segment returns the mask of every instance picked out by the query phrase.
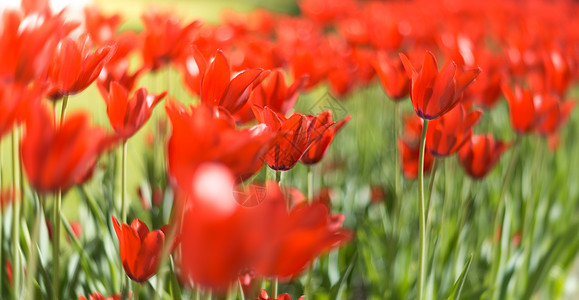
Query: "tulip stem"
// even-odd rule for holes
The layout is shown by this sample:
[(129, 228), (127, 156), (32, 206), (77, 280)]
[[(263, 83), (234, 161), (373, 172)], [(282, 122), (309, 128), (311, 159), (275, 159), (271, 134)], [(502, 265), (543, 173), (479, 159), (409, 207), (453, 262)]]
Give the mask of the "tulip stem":
[[(498, 202), (496, 213), (494, 218), (493, 237), (493, 263), (491, 273), (492, 279), (490, 283), (493, 291), (493, 297), (490, 299), (498, 299), (500, 293), (501, 277), (499, 274), (506, 259), (506, 253), (502, 253), (502, 249), (509, 245), (506, 237), (508, 237), (510, 233), (504, 231), (510, 231), (509, 224), (505, 224), (511, 219), (507, 219), (507, 214), (510, 214), (510, 210), (509, 203), (503, 198), (511, 178), (514, 170), (514, 166), (517, 159), (521, 135), (518, 135), (514, 143), (510, 159), (500, 192)], [(494, 240), (494, 236), (501, 227), (501, 222), (503, 224), (498, 243)], [(502, 219), (501, 217), (501, 212), (505, 211)]]
[(311, 203), (313, 199), (313, 174), (312, 167), (311, 165), (307, 165), (307, 197), (308, 203)]
[(122, 146), (122, 155), (121, 184), (121, 215), (122, 223), (127, 223), (126, 200), (127, 196), (126, 189), (126, 180), (127, 158), (127, 142), (128, 141), (124, 140)]
[[(400, 191), (401, 181), (401, 174), (399, 164), (399, 152), (398, 147), (394, 147), (395, 149), (395, 184), (395, 199), (397, 199), (399, 195)], [(395, 100), (394, 105), (395, 105), (394, 112), (394, 141), (396, 142), (398, 138), (399, 130), (399, 104)]]
[(14, 196), (12, 203), (12, 248), (13, 270), (13, 291), (12, 295), (14, 300), (20, 299), (19, 294), (22, 290), (20, 285), (21, 281), (21, 273), (20, 248), (20, 203), (17, 191), (19, 177), (18, 172), (19, 159), (18, 142), (19, 131), (15, 128), (12, 134), (12, 181), (13, 179), (12, 189)]
[(60, 126), (61, 128), (64, 122), (66, 112), (68, 101), (68, 95), (64, 96), (62, 105), (61, 109), (60, 120)]
[(57, 192), (53, 211), (53, 237), (52, 241), (53, 261), (53, 291), (53, 299), (60, 299), (59, 294), (60, 257), (60, 229), (61, 219), (60, 210), (62, 198), (62, 193), (60, 190)]
[[(35, 293), (36, 289), (33, 287), (38, 263), (38, 244), (40, 227), (44, 210), (43, 206), (45, 201), (44, 195), (39, 195), (38, 201), (39, 203), (35, 215), (32, 233), (27, 260), (27, 272), (25, 289), (26, 293), (26, 299), (35, 299)], [(17, 293), (15, 289), (15, 294)]]
[(273, 299), (277, 299), (278, 293), (278, 279), (277, 277), (273, 279), (272, 286), (272, 292), (273, 296), (272, 297)]
[(426, 264), (427, 246), (426, 242), (427, 238), (426, 223), (426, 215), (423, 184), (424, 182), (424, 163), (425, 145), (427, 129), (429, 120), (425, 119), (423, 125), (422, 133), (420, 143), (419, 162), (418, 177), (419, 215), (419, 235), (420, 239), (419, 246), (419, 267), (417, 291), (417, 300), (424, 300), (424, 287), (426, 271)]
[(243, 287), (240, 280), (236, 281), (238, 282), (238, 298), (241, 300), (245, 300), (245, 297)]

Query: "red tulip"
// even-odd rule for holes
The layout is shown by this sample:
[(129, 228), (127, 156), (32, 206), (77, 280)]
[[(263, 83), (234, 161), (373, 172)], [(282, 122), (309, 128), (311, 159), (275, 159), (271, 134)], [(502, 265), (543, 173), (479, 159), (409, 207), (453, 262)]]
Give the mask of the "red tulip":
[[(83, 296), (79, 296), (78, 300), (121, 300), (122, 294), (117, 294), (106, 298), (101, 294), (97, 292), (91, 295), (90, 295), (88, 299), (87, 298)], [(129, 294), (129, 299), (131, 298)]]
[(244, 107), (234, 115), (239, 122), (247, 122), (255, 118), (250, 107), (257, 105), (261, 107), (267, 106), (274, 111), (279, 113), (285, 116), (294, 106), (298, 99), (299, 93), (307, 80), (307, 76), (302, 77), (289, 86), (286, 84), (286, 80), (282, 70), (280, 69), (276, 69), (259, 85), (254, 90)]
[(232, 78), (231, 77), (229, 64), (222, 51), (218, 50), (213, 61), (209, 64), (206, 63), (201, 55), (196, 55), (195, 58), (197, 62), (198, 70), (201, 77), (200, 82), (201, 86), (200, 93), (201, 102), (209, 105), (222, 107), (233, 114), (242, 108), (248, 100), (251, 92), (263, 79), (269, 73), (259, 69), (252, 69), (244, 71)]
[(408, 74), (412, 81), (411, 88), (411, 100), (415, 111), (418, 116), (424, 119), (433, 120), (438, 118), (453, 109), (460, 101), (463, 90), (477, 77), (480, 72), (479, 68), (473, 69), (457, 74), (457, 68), (455, 63), (451, 61), (445, 65), (439, 73), (437, 62), (435, 56), (428, 50), (424, 57), (424, 62), (421, 70), (418, 73), (404, 54), (400, 53), (400, 57)]
[[(260, 294), (260, 296), (256, 299), (259, 300), (291, 300), (291, 298), (289, 294), (285, 293), (278, 296), (274, 299), (269, 297), (269, 296), (265, 289), (263, 289)], [(302, 300), (305, 299), (305, 296), (301, 296), (298, 300)]]
[(0, 138), (12, 130), (14, 126), (22, 121), (30, 111), (32, 107), (36, 106), (42, 98), (43, 94), (41, 85), (36, 83), (25, 86), (18, 83), (8, 83), (4, 84), (0, 83)]
[(56, 46), (61, 37), (69, 33), (78, 24), (66, 23), (60, 14), (56, 16), (49, 18), (44, 21), (33, 26), (27, 25), (23, 22), (24, 18), (19, 12), (11, 10), (5, 10), (2, 14), (0, 29), (0, 56), (2, 59), (0, 66), (0, 82), (18, 82), (22, 84), (27, 84), (45, 73), (52, 58)]
[(375, 60), (372, 60), (372, 64), (380, 80), (381, 86), (390, 99), (396, 101), (400, 101), (406, 98), (410, 91), (410, 81), (400, 60), (393, 60), (389, 58), (386, 52), (381, 51), (376, 54)]
[[(410, 115), (404, 118), (404, 128), (402, 136), (398, 140), (397, 146), (400, 154), (402, 171), (404, 176), (409, 179), (416, 179), (418, 174), (420, 141), (423, 123), (422, 119), (419, 118), (414, 115)], [(424, 151), (424, 173), (429, 173), (433, 166), (434, 156), (428, 151)]]
[(105, 64), (111, 57), (116, 50), (116, 45), (110, 46), (104, 46), (91, 53), (92, 43), (86, 34), (79, 37), (76, 41), (70, 38), (67, 38), (61, 41), (49, 68), (49, 76), (52, 86), (49, 92), (49, 96), (52, 100), (56, 100), (66, 96), (81, 92), (97, 79)]
[(459, 150), (459, 161), (464, 170), (472, 177), (476, 179), (480, 179), (486, 176), (494, 167), (503, 153), (508, 149), (509, 144), (495, 140), (493, 136), (489, 134), (490, 135), (472, 135), (468, 142)]
[(295, 112), (289, 119), (267, 107), (261, 108), (255, 105), (253, 108), (257, 121), (266, 125), (270, 132), (278, 134), (266, 156), (266, 161), (270, 168), (274, 170), (283, 171), (291, 169), (300, 159), (311, 145), (320, 138), (321, 138), (326, 130), (336, 123), (328, 119), (317, 116), (310, 119), (306, 116)]
[(572, 78), (572, 67), (568, 61), (568, 56), (565, 56), (560, 49), (554, 48), (544, 52), (543, 59), (545, 70), (544, 78), (547, 82), (549, 89), (557, 92), (561, 96), (565, 95), (570, 85)]
[(144, 282), (156, 273), (161, 259), (161, 254), (164, 248), (168, 227), (166, 224), (159, 230), (150, 231), (145, 223), (138, 219), (134, 219), (130, 226), (127, 224), (120, 224), (114, 216), (111, 216), (116, 235), (119, 241), (120, 251), (120, 255), (123, 267), (128, 277), (137, 282)]
[(168, 92), (164, 92), (158, 95), (148, 94), (146, 88), (141, 88), (136, 91), (130, 99), (129, 92), (123, 86), (116, 82), (112, 82), (108, 95), (104, 98), (107, 105), (107, 113), (111, 126), (122, 139), (126, 140), (132, 136), (147, 122), (151, 115), (153, 109), (165, 96)]
[(245, 129), (236, 129), (233, 119), (227, 112), (216, 107), (212, 107), (202, 104), (192, 108), (190, 113), (184, 107), (173, 101), (169, 101), (166, 106), (166, 110), (172, 125), (172, 131), (168, 147), (168, 156), (169, 172), (183, 190), (189, 190), (193, 174), (198, 166), (206, 162), (219, 162), (227, 166), (239, 180), (245, 180), (257, 172), (263, 165), (263, 156), (269, 149), (273, 134), (267, 133), (264, 124)]
[(43, 193), (49, 193), (61, 190), (65, 191), (76, 184), (81, 184), (89, 178), (99, 156), (113, 145), (116, 139), (107, 135), (104, 129), (90, 126), (88, 116), (82, 113), (72, 114), (67, 118), (61, 126), (56, 126), (49, 112), (43, 107), (38, 107), (34, 114), (26, 120), (26, 130), (21, 145), (21, 156), (24, 169), (30, 185), (37, 191)]
[(335, 123), (332, 119), (332, 111), (323, 111), (316, 117), (309, 115), (307, 117), (310, 122), (315, 122), (316, 130), (322, 130), (324, 131), (320, 138), (316, 139), (306, 151), (299, 161), (307, 165), (312, 165), (318, 163), (325, 155), (329, 147), (335, 136), (351, 118), (350, 115), (345, 118), (331, 127), (327, 128), (326, 124)]
[(200, 26), (200, 21), (195, 21), (190, 23), (183, 27), (178, 19), (169, 13), (159, 13), (153, 10), (150, 10), (142, 16), (144, 28), (142, 33), (144, 42), (142, 50), (143, 61), (146, 68), (156, 71), (161, 67), (174, 61), (181, 56), (193, 40), (193, 36), (197, 31)]
[(541, 98), (541, 102), (539, 106), (539, 110), (543, 116), (537, 124), (537, 132), (545, 136), (556, 134), (560, 127), (567, 122), (574, 107), (575, 107), (576, 101), (572, 100), (561, 101), (558, 96), (551, 94), (546, 94)]
[(428, 127), (426, 139), (426, 149), (432, 154), (436, 156), (448, 156), (453, 154), (459, 150), (470, 138), (473, 126), (479, 121), (483, 111), (478, 110), (467, 113), (462, 105), (459, 105), (443, 116), (442, 117), (431, 122)]
[(342, 245), (351, 237), (350, 232), (340, 228), (343, 218), (339, 215), (330, 215), (324, 204), (298, 205), (288, 214), (286, 207), (286, 201), (278, 185), (274, 183), (268, 183), (264, 190), (257, 189), (258, 195), (243, 195), (243, 197), (257, 197), (262, 199), (259, 204), (249, 207), (238, 205), (247, 202), (234, 196), (234, 178), (225, 167), (217, 165), (205, 165), (200, 167), (192, 182), (193, 186), (184, 212), (181, 249), (183, 254), (181, 265), (181, 276), (184, 281), (192, 281), (196, 284), (223, 292), (238, 279), (239, 274), (248, 269), (255, 270), (256, 275), (282, 277), (294, 276), (305, 268), (309, 262), (321, 253)]
[(98, 45), (103, 45), (108, 42), (112, 40), (116, 35), (118, 29), (121, 24), (121, 17), (118, 13), (111, 16), (105, 16), (99, 8), (95, 6), (87, 6), (84, 10), (84, 15), (85, 25), (86, 31), (92, 40)]

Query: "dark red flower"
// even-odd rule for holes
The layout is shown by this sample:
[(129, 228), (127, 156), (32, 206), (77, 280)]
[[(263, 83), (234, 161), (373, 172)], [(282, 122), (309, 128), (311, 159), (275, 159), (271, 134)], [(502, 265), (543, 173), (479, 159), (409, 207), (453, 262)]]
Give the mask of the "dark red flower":
[[(317, 116), (307, 115), (309, 122), (314, 122), (315, 130), (322, 130), (323, 134), (312, 143), (301, 158), (300, 161), (307, 165), (317, 164), (325, 155), (329, 147), (335, 136), (352, 117), (349, 115), (338, 123), (336, 123), (332, 119), (332, 111), (323, 111)], [(335, 123), (336, 124), (328, 128), (327, 124)]]
[(282, 70), (280, 69), (276, 69), (259, 85), (254, 90), (246, 104), (241, 110), (234, 114), (237, 120), (243, 123), (255, 119), (251, 107), (255, 105), (262, 107), (268, 106), (272, 110), (285, 116), (294, 106), (298, 99), (299, 93), (307, 80), (307, 76), (302, 77), (289, 86), (286, 84), (286, 80)]
[(24, 85), (17, 83), (0, 83), (0, 138), (11, 131), (12, 131), (13, 127), (25, 119), (33, 107), (35, 107), (41, 101), (43, 94), (43, 87), (39, 84)]
[(184, 107), (173, 101), (169, 101), (166, 106), (166, 110), (172, 125), (172, 133), (169, 140), (168, 153), (169, 172), (183, 190), (190, 189), (192, 177), (199, 165), (206, 162), (219, 162), (229, 167), (232, 173), (240, 180), (245, 180), (257, 172), (264, 164), (263, 156), (269, 149), (273, 134), (267, 133), (265, 125), (259, 125), (246, 129), (236, 129), (233, 118), (224, 110), (202, 104), (192, 108), (190, 113)]
[(265, 77), (269, 73), (259, 69), (251, 69), (241, 72), (232, 78), (229, 64), (222, 51), (218, 49), (212, 62), (208, 64), (204, 60), (203, 56), (199, 55), (195, 55), (199, 73), (201, 77), (200, 82), (201, 86), (200, 91), (201, 102), (213, 106), (219, 106), (233, 114), (242, 108), (248, 100), (251, 92)]
[(426, 150), (436, 156), (448, 156), (453, 154), (459, 150), (469, 139), (472, 134), (472, 127), (481, 119), (482, 111), (478, 110), (472, 111), (467, 113), (462, 105), (459, 105), (440, 118), (432, 121), (428, 127), (426, 139)]
[(88, 179), (99, 156), (113, 145), (116, 139), (108, 135), (104, 129), (89, 125), (89, 117), (83, 113), (72, 114), (64, 120), (62, 126), (56, 126), (50, 114), (43, 106), (39, 106), (33, 115), (26, 120), (26, 130), (21, 145), (21, 155), (23, 167), (29, 183), (37, 191), (43, 193), (49, 193), (61, 190), (64, 192), (74, 185), (82, 183)]
[(162, 251), (164, 250), (165, 242), (168, 227), (166, 224), (159, 230), (150, 231), (145, 223), (138, 219), (134, 219), (130, 226), (127, 224), (120, 224), (114, 216), (111, 216), (116, 235), (119, 241), (120, 251), (120, 256), (123, 267), (128, 277), (137, 282), (143, 282), (153, 276), (157, 271), (161, 257)]
[[(418, 174), (419, 162), (420, 139), (423, 125), (423, 120), (413, 115), (404, 117), (404, 127), (403, 134), (398, 138), (398, 142), (397, 144), (400, 155), (400, 161), (403, 174), (407, 179), (416, 179)], [(433, 166), (434, 156), (428, 151), (424, 151), (424, 173), (429, 173)]]
[(18, 82), (22, 84), (27, 84), (45, 73), (53, 56), (54, 50), (59, 40), (78, 25), (71, 23), (66, 23), (60, 14), (33, 25), (24, 23), (24, 18), (20, 12), (11, 10), (5, 10), (2, 15), (0, 29), (0, 56), (2, 59), (0, 66), (0, 82)]
[(140, 88), (129, 99), (129, 92), (123, 86), (116, 82), (112, 82), (110, 88), (109, 92), (104, 99), (107, 105), (107, 114), (111, 125), (114, 130), (122, 139), (126, 140), (132, 136), (147, 122), (151, 115), (153, 108), (166, 96), (167, 92), (164, 92), (158, 95), (148, 94), (147, 88)]
[(144, 29), (142, 33), (144, 43), (142, 49), (143, 62), (146, 68), (156, 71), (161, 67), (174, 61), (179, 58), (194, 39), (194, 35), (200, 26), (200, 21), (191, 22), (183, 27), (180, 23), (179, 19), (170, 13), (160, 13), (154, 10), (150, 10), (142, 16)]
[[(256, 299), (259, 300), (291, 300), (291, 298), (289, 294), (285, 293), (277, 296), (278, 297), (274, 299), (269, 297), (269, 296), (265, 289), (263, 289), (260, 294), (260, 296)], [(301, 296), (298, 300), (302, 300), (305, 299), (305, 296)]]
[(374, 60), (372, 60), (372, 64), (380, 80), (381, 86), (390, 99), (396, 101), (400, 101), (406, 98), (410, 91), (410, 81), (404, 69), (404, 67), (400, 60), (389, 59), (387, 52), (382, 51), (377, 52)]
[(234, 179), (225, 166), (210, 164), (200, 167), (192, 182), (193, 187), (184, 208), (182, 239), (181, 248), (183, 255), (181, 263), (181, 278), (185, 281), (214, 289), (218, 293), (226, 291), (230, 284), (238, 279), (239, 274), (248, 269), (255, 270), (255, 276), (289, 277), (296, 275), (306, 267), (309, 262), (320, 254), (345, 243), (351, 236), (350, 232), (341, 228), (342, 218), (338, 215), (330, 215), (325, 205), (318, 203), (297, 206), (288, 213), (286, 200), (278, 185), (274, 183), (268, 183), (265, 188), (256, 190), (260, 195), (246, 195), (246, 197), (257, 197), (262, 199), (259, 204), (249, 207), (237, 204), (247, 202), (234, 197)]
[(408, 74), (412, 81), (411, 88), (411, 100), (415, 111), (418, 116), (424, 119), (433, 120), (438, 118), (454, 108), (460, 101), (463, 90), (477, 77), (480, 72), (479, 68), (473, 69), (457, 74), (457, 67), (455, 63), (451, 61), (444, 66), (439, 73), (437, 62), (435, 56), (431, 52), (427, 51), (424, 57), (424, 61), (421, 69), (418, 73), (404, 54), (400, 53), (400, 57)]
[[(105, 298), (103, 295), (97, 292), (90, 295), (88, 299), (87, 298), (83, 296), (79, 296), (78, 300), (121, 300), (122, 294), (116, 294)], [(133, 292), (129, 292), (128, 299), (131, 299), (132, 293)]]
[(459, 161), (464, 170), (472, 177), (476, 179), (480, 179), (486, 176), (494, 167), (503, 153), (508, 149), (509, 145), (499, 140), (495, 140), (493, 136), (489, 134), (485, 135), (472, 135), (468, 142), (459, 150)]
[(49, 97), (53, 100), (57, 100), (63, 97), (81, 92), (97, 79), (105, 64), (111, 57), (116, 50), (116, 45), (110, 46), (104, 46), (91, 53), (92, 43), (87, 35), (85, 34), (80, 36), (77, 40), (66, 38), (60, 42), (49, 68), (49, 78), (52, 86), (49, 92)]
[(257, 121), (266, 125), (270, 132), (277, 133), (276, 139), (272, 142), (271, 149), (267, 152), (266, 161), (270, 168), (274, 170), (283, 171), (291, 169), (300, 159), (311, 145), (317, 140), (322, 137), (325, 131), (331, 126), (335, 124), (333, 121), (316, 116), (311, 119), (304, 115), (297, 113), (288, 118), (280, 114), (275, 112), (268, 107), (261, 108), (255, 105), (253, 108)]

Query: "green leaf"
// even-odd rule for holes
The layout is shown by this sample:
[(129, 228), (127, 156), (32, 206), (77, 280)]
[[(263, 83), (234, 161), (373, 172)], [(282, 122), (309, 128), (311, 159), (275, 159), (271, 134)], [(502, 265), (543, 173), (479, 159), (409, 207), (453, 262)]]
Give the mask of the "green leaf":
[(462, 291), (468, 272), (469, 271), (471, 262), (472, 262), (473, 254), (471, 254), (464, 267), (460, 275), (457, 280), (454, 284), (450, 291), (448, 296), (447, 299), (451, 299), (458, 300)]
[(349, 263), (347, 268), (338, 281), (334, 286), (332, 286), (330, 293), (330, 299), (334, 300), (339, 298), (339, 292), (346, 278), (348, 277), (352, 270), (357, 257), (357, 250), (352, 256)]

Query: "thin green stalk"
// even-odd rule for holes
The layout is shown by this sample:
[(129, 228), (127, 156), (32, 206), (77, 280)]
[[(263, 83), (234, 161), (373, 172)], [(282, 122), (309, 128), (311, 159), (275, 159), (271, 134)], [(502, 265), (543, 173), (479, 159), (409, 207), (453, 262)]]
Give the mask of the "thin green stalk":
[[(36, 276), (36, 272), (38, 264), (38, 248), (40, 227), (41, 223), (42, 217), (44, 210), (43, 208), (45, 200), (43, 195), (39, 195), (39, 202), (35, 216), (31, 239), (28, 256), (27, 257), (27, 270), (25, 290), (26, 294), (26, 299), (35, 299), (34, 279)], [(20, 290), (15, 290), (14, 294), (16, 294)]]
[(281, 171), (275, 171), (275, 181), (279, 184), (281, 181)]
[(272, 297), (273, 299), (277, 299), (278, 293), (278, 279), (277, 277), (273, 280), (272, 285)]
[(311, 202), (313, 199), (313, 174), (312, 167), (313, 166), (309, 165), (307, 167), (307, 193), (308, 203), (312, 203)]
[(126, 188), (126, 182), (127, 160), (127, 141), (125, 140), (122, 145), (122, 156), (121, 161), (122, 159), (121, 184), (121, 217), (122, 223), (126, 223), (127, 221), (126, 202), (127, 195)]
[[(308, 203), (311, 203), (313, 199), (313, 173), (312, 166), (308, 164), (307, 169), (307, 191)], [(314, 264), (314, 262), (312, 262), (308, 268), (308, 271), (306, 277), (306, 281), (304, 289), (304, 295), (309, 296), (311, 293), (311, 283)]]
[(61, 217), (60, 210), (62, 198), (62, 192), (58, 190), (56, 197), (54, 206), (53, 217), (53, 237), (52, 241), (53, 269), (52, 279), (53, 287), (52, 291), (53, 293), (53, 299), (60, 299), (59, 295), (60, 273), (60, 233)]
[(133, 298), (131, 299), (138, 300), (141, 292), (142, 285), (139, 283), (135, 283), (133, 286)]
[(422, 133), (420, 143), (418, 180), (419, 212), (420, 216), (419, 221), (419, 234), (420, 238), (419, 249), (419, 267), (417, 291), (417, 299), (421, 300), (425, 299), (424, 291), (424, 287), (426, 271), (426, 266), (427, 244), (426, 215), (423, 184), (424, 180), (424, 159), (426, 136), (428, 124), (429, 120), (425, 119), (423, 125)]
[(18, 129), (14, 129), (12, 136), (12, 177), (13, 183), (12, 187), (14, 195), (12, 203), (12, 248), (13, 270), (13, 299), (16, 300), (20, 299), (19, 294), (22, 290), (21, 285), (21, 275), (20, 246), (20, 200), (17, 192), (19, 178), (18, 173), (19, 158), (18, 151), (18, 139), (19, 133)]
[[(504, 196), (509, 182), (510, 182), (519, 150), (521, 136), (519, 134), (514, 143), (510, 159), (500, 192), (498, 200), (498, 205), (495, 217), (494, 216), (493, 239), (493, 254), (491, 274), (491, 279), (490, 283), (492, 292), (492, 299), (498, 299), (499, 297), (501, 283), (499, 273), (505, 263), (506, 259), (505, 253), (501, 251), (504, 237), (509, 235), (509, 232), (504, 232), (508, 229), (503, 227), (500, 234), (500, 241), (498, 244), (494, 239), (494, 235), (501, 227), (501, 223), (505, 223), (507, 215), (510, 211), (507, 200), (505, 201)], [(503, 218), (501, 218), (501, 214), (504, 210)]]
[[(399, 196), (401, 183), (401, 173), (399, 165), (399, 152), (398, 147), (394, 147), (395, 151), (395, 187), (395, 196), (396, 200)], [(394, 104), (395, 105), (394, 112), (394, 139), (392, 139), (396, 142), (398, 138), (399, 132), (399, 121), (400, 117), (399, 106), (398, 102), (395, 101)]]
[(245, 296), (244, 294), (243, 287), (240, 280), (237, 281), (238, 285), (238, 298), (242, 300), (245, 300)]
[(429, 188), (427, 204), (426, 203), (427, 209), (427, 221), (430, 221), (432, 212), (432, 193), (434, 188), (434, 184), (437, 168), (437, 162), (436, 157), (433, 161), (432, 172), (430, 175), (429, 184)]
[(62, 105), (61, 109), (60, 120), (60, 126), (62, 126), (64, 122), (66, 112), (68, 101), (68, 96), (64, 96)]

